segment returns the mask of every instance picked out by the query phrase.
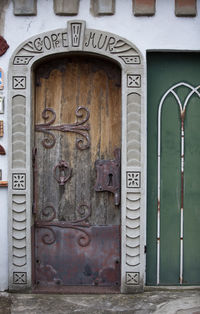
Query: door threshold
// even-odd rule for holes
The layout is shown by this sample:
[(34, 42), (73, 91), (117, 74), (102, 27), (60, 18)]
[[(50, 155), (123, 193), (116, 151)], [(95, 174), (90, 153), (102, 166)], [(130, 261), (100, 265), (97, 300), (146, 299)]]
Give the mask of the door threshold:
[(119, 286), (115, 287), (111, 287), (85, 286), (71, 286), (49, 287), (43, 286), (45, 287), (37, 287), (39, 286), (33, 287), (32, 292), (38, 294), (36, 293), (63, 294), (119, 294), (120, 292), (120, 288)]
[(200, 285), (196, 286), (145, 286), (144, 289), (145, 292), (152, 291), (157, 291), (155, 290), (159, 291), (166, 290), (164, 291), (171, 290), (177, 290), (175, 291), (180, 290), (200, 290)]

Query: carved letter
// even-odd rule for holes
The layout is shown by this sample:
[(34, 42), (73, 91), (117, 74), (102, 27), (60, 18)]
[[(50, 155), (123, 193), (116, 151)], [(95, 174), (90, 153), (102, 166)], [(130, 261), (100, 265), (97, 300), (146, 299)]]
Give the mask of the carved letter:
[(67, 33), (63, 33), (61, 34), (62, 38), (62, 46), (64, 47), (68, 47), (67, 40)]
[(97, 45), (99, 49), (102, 49), (105, 45), (107, 38), (107, 36), (105, 36), (104, 40), (101, 46), (100, 45), (101, 39), (103, 35), (101, 34), (99, 38), (98, 43)]
[(114, 37), (110, 37), (107, 44), (106, 49), (107, 51), (109, 49), (110, 52), (113, 51), (113, 47), (116, 42), (116, 39)]
[(49, 38), (50, 37), (45, 36), (44, 39), (44, 45), (47, 50), (50, 50), (51, 48), (51, 42)]
[(58, 35), (54, 34), (51, 35), (51, 37), (53, 48), (56, 48), (60, 46), (60, 43), (58, 38), (60, 34), (59, 32)]
[(36, 40), (35, 38), (34, 45), (35, 49), (38, 51), (42, 51), (42, 42), (41, 38), (37, 38)]
[(88, 42), (85, 43), (85, 45), (87, 48), (90, 44), (91, 39), (92, 41), (92, 47), (95, 48), (96, 48), (96, 44), (94, 42), (95, 33), (90, 32), (90, 36), (89, 37)]

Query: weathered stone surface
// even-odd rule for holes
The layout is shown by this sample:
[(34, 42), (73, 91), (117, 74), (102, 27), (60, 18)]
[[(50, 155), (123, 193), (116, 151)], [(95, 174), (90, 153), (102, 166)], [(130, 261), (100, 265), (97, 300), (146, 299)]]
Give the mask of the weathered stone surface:
[(8, 6), (10, 1), (8, 0), (1, 0), (0, 3), (0, 34), (2, 35), (4, 34), (5, 20), (5, 16), (6, 10)]
[(91, 7), (92, 12), (95, 16), (102, 15), (113, 15), (115, 12), (115, 0), (92, 0)]
[(195, 314), (200, 313), (200, 290), (173, 290), (169, 291), (161, 291), (147, 292), (140, 294), (125, 295), (121, 294), (105, 295), (55, 295), (13, 294), (0, 294), (0, 314), (19, 314), (23, 313), (30, 314), (34, 314), (38, 313), (47, 314), (55, 313), (59, 314), (64, 313), (69, 314), (74, 313), (101, 314), (116, 313), (131, 314), (135, 313), (146, 314), (152, 313), (159, 314)]
[(155, 14), (155, 0), (133, 0), (133, 12), (135, 16), (151, 16)]
[(197, 12), (196, 5), (196, 0), (176, 0), (175, 3), (175, 12), (176, 16), (196, 16)]
[(54, 10), (55, 14), (60, 15), (68, 15), (70, 16), (77, 15), (79, 10), (79, 4), (80, 0), (54, 0)]
[(36, 0), (13, 0), (14, 10), (14, 15), (36, 15), (37, 13), (37, 8), (36, 4), (37, 4)]

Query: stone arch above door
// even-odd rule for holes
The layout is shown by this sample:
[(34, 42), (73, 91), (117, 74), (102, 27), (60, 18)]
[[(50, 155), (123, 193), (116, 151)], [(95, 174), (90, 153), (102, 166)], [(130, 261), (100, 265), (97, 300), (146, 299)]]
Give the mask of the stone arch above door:
[(141, 144), (142, 134), (145, 130), (143, 121), (143, 71), (143, 62), (141, 54), (132, 43), (114, 34), (92, 29), (87, 29), (84, 21), (69, 21), (66, 28), (51, 31), (37, 35), (27, 40), (18, 47), (11, 58), (9, 70), (9, 89), (8, 99), (9, 117), (8, 121), (9, 127), (9, 243), (9, 290), (18, 290), (30, 288), (32, 283), (31, 275), (31, 235), (32, 213), (32, 107), (33, 94), (32, 89), (32, 71), (35, 63), (45, 57), (76, 52), (100, 55), (116, 61), (121, 67), (122, 77), (122, 166), (121, 205), (122, 209), (121, 218), (121, 259), (122, 263), (121, 274), (121, 292), (132, 292), (142, 290), (144, 282), (144, 207), (140, 204), (144, 204), (144, 175), (143, 148)]

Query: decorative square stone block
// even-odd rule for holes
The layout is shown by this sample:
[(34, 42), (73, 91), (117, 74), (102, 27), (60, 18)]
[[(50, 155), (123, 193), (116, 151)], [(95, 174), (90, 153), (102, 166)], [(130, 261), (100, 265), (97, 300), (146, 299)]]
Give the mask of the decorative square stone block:
[(95, 15), (113, 15), (115, 12), (115, 0), (91, 0), (92, 2), (92, 13)]
[(127, 87), (133, 88), (137, 88), (141, 87), (141, 76), (139, 75), (132, 74), (128, 74), (127, 77)]
[(133, 11), (135, 16), (151, 16), (155, 14), (155, 0), (133, 0)]
[(26, 77), (22, 76), (14, 76), (13, 79), (13, 89), (25, 89), (26, 87)]
[(12, 184), (13, 190), (25, 190), (26, 188), (26, 174), (14, 173), (12, 177)]
[(55, 14), (60, 15), (68, 15), (70, 16), (77, 15), (79, 10), (79, 4), (80, 0), (54, 0), (54, 10)]
[(27, 284), (27, 273), (25, 272), (13, 272), (13, 284)]
[(137, 272), (126, 272), (126, 284), (129, 285), (139, 285), (139, 273)]
[(175, 0), (175, 12), (176, 16), (196, 16), (197, 11), (196, 6), (196, 0)]
[(21, 0), (13, 0), (14, 8), (14, 15), (35, 15), (37, 14), (37, 10), (36, 6), (37, 0), (25, 0), (27, 1)]
[(128, 171), (127, 174), (127, 188), (140, 188), (141, 184), (141, 176), (140, 172), (136, 171), (138, 172), (134, 171)]

